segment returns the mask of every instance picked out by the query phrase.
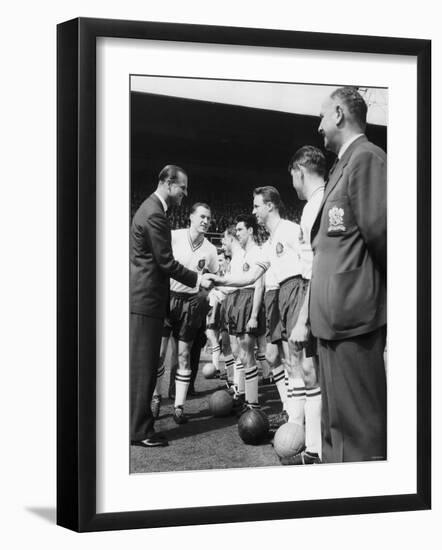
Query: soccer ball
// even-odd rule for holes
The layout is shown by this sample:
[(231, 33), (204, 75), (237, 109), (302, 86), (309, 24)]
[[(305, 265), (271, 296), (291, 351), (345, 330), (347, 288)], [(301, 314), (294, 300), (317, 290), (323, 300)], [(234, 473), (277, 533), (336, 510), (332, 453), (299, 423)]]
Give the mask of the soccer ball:
[(225, 390), (219, 390), (212, 394), (209, 400), (209, 410), (213, 416), (218, 417), (228, 416), (232, 410), (233, 406), (233, 399), (231, 395)]
[(238, 433), (243, 442), (250, 445), (258, 445), (267, 437), (269, 428), (269, 422), (267, 416), (261, 411), (257, 409), (250, 409), (241, 415), (238, 421)]
[(284, 458), (294, 456), (303, 450), (305, 445), (305, 436), (304, 427), (294, 422), (288, 422), (279, 427), (275, 434), (273, 444), (275, 451), (280, 458)]
[(216, 366), (210, 363), (206, 363), (202, 368), (202, 372), (203, 376), (207, 379), (213, 379), (217, 371)]

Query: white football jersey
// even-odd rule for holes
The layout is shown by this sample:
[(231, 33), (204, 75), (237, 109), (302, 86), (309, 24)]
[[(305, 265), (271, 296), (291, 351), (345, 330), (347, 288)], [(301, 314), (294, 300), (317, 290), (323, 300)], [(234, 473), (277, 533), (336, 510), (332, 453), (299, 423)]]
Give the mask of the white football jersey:
[[(187, 268), (200, 274), (207, 271), (212, 273), (216, 273), (219, 267), (216, 247), (205, 238), (201, 239), (196, 242), (191, 241), (189, 229), (179, 229), (171, 232), (172, 236), (172, 249), (174, 258)], [(198, 287), (191, 288), (171, 278), (170, 283), (171, 291), (183, 293), (194, 294), (198, 293)]]
[[(242, 248), (236, 240), (232, 243), (232, 247), (231, 254), (232, 254), (230, 263), (227, 270), (227, 274), (231, 274), (233, 273), (237, 275), (241, 272), (241, 264)], [(236, 287), (221, 286), (220, 289), (225, 295), (230, 294), (240, 289)]]
[(324, 193), (324, 187), (319, 187), (314, 193), (304, 207), (300, 224), (300, 233), (301, 269), (302, 277), (309, 280), (311, 279), (313, 258), (313, 252), (311, 246), (311, 230), (320, 208), (320, 207)]
[[(271, 264), (265, 273), (264, 278), (265, 291), (274, 290), (279, 288), (279, 284)], [(263, 255), (265, 258), (268, 254), (267, 249), (269, 245), (267, 240), (262, 247)]]
[[(262, 266), (263, 264), (263, 253), (261, 248), (255, 243), (246, 250), (241, 248), (232, 260), (233, 269), (231, 270), (231, 274), (235, 276), (246, 274), (257, 265)], [(255, 283), (242, 287), (243, 288), (254, 288), (261, 283), (257, 280)], [(234, 260), (235, 264), (233, 265)]]
[(266, 270), (271, 265), (278, 283), (280, 283), (289, 278), (301, 274), (301, 255), (299, 238), (300, 234), (300, 226), (297, 224), (288, 220), (281, 219), (274, 232), (267, 241), (268, 245), (265, 249), (263, 256), (264, 262), (262, 266)]

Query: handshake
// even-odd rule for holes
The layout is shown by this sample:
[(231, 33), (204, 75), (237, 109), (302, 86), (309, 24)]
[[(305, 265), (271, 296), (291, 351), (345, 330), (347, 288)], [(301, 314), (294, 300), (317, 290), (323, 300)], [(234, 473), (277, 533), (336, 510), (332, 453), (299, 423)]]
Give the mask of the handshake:
[(200, 288), (207, 290), (211, 290), (213, 287), (221, 282), (222, 278), (214, 274), (210, 273), (206, 273), (201, 276), (200, 284)]

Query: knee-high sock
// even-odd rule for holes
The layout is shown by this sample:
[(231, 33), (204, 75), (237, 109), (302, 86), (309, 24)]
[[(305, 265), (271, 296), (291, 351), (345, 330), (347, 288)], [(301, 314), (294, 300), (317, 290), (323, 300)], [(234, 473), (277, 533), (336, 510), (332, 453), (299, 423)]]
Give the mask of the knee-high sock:
[(273, 379), (277, 388), (280, 398), (282, 404), (283, 410), (287, 410), (287, 389), (285, 377), (285, 370), (283, 364), (273, 368), (272, 371), (273, 375)]
[(245, 394), (246, 402), (251, 405), (255, 404), (258, 405), (258, 369), (256, 365), (252, 365), (254, 366), (247, 367), (245, 371)]
[(256, 359), (261, 371), (263, 378), (269, 378), (270, 372), (270, 367), (266, 358), (265, 354), (262, 353), (258, 351), (256, 354)]
[(320, 386), (318, 386), (312, 389), (306, 389), (305, 416), (305, 440), (306, 450), (317, 454), (321, 457), (322, 453), (321, 434), (321, 407), (322, 403)]
[(241, 361), (242, 360), (237, 359), (235, 363), (234, 372), (234, 383), (239, 394), (244, 394), (245, 392), (245, 381), (244, 366)]
[(289, 377), (289, 385), (287, 399), (287, 412), (289, 416), (289, 422), (294, 422), (303, 425), (304, 423), (304, 408), (306, 399), (305, 394), (305, 386), (301, 377)]
[(225, 368), (225, 370), (229, 379), (233, 379), (234, 373), (234, 368), (235, 362), (234, 358), (232, 354), (231, 354), (224, 356)]
[(191, 375), (191, 370), (186, 370), (178, 369), (176, 373), (175, 380), (175, 407), (183, 406), (186, 400), (187, 392), (190, 383)]
[(175, 394), (175, 379), (178, 368), (178, 364), (176, 363), (172, 365), (171, 366), (170, 370), (169, 385), (169, 392), (170, 396)]
[(162, 382), (163, 376), (165, 372), (165, 366), (163, 362), (158, 368), (156, 385), (154, 390), (154, 394), (152, 395), (161, 396), (162, 394), (161, 390), (162, 388)]
[(216, 368), (218, 372), (220, 369), (219, 365), (220, 361), (220, 356), (221, 352), (219, 344), (216, 344), (216, 345), (212, 347), (212, 363)]

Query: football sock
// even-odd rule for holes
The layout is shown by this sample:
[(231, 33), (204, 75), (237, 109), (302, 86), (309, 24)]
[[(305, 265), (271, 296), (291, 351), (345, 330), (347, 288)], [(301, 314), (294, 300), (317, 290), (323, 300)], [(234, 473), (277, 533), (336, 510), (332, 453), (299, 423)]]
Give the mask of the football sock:
[(235, 362), (234, 358), (232, 354), (228, 354), (230, 355), (224, 356), (225, 366), (225, 368), (228, 378), (231, 379), (233, 378), (234, 368)]
[(303, 425), (304, 423), (304, 411), (306, 398), (304, 382), (299, 376), (295, 378), (289, 378), (289, 386), (287, 398), (287, 407), (286, 409), (289, 416), (289, 422), (294, 422)]
[(240, 359), (235, 362), (234, 371), (234, 383), (236, 387), (239, 394), (244, 394), (245, 392), (245, 382), (244, 367)]
[(287, 392), (285, 377), (285, 370), (282, 364), (272, 369), (273, 379), (276, 385), (280, 398), (282, 404), (283, 410), (286, 410)]
[(245, 368), (245, 394), (246, 402), (250, 404), (258, 404), (258, 369), (256, 365)]
[(317, 453), (320, 458), (322, 453), (321, 438), (321, 407), (322, 403), (320, 386), (306, 390), (305, 415), (305, 438), (306, 450), (312, 453)]
[(269, 378), (270, 374), (270, 368), (266, 358), (265, 354), (258, 352), (256, 354), (256, 359), (259, 365), (263, 378)]
[(191, 375), (191, 370), (186, 370), (178, 369), (176, 373), (175, 380), (175, 408), (179, 406), (183, 406), (186, 400), (187, 392), (190, 383)]
[(219, 366), (220, 358), (220, 353), (221, 353), (219, 345), (214, 345), (216, 346), (212, 347), (212, 362), (218, 371), (220, 370)]

